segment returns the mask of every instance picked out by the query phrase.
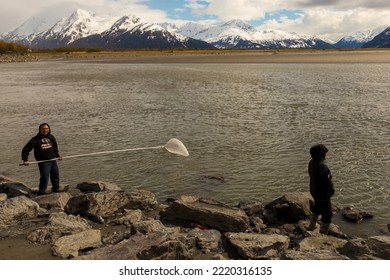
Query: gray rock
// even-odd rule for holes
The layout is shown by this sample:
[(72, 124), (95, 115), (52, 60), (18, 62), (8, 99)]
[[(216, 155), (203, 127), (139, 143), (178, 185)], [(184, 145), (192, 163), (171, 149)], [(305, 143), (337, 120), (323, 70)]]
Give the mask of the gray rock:
[(375, 256), (376, 256), (382, 259), (389, 260), (390, 258), (390, 236), (372, 236), (367, 239), (368, 246)]
[(350, 259), (346, 256), (342, 255), (335, 251), (333, 250), (322, 249), (318, 250), (287, 250), (281, 257), (282, 260), (348, 260)]
[(341, 213), (344, 218), (349, 221), (357, 223), (365, 219), (373, 218), (373, 215), (359, 209), (350, 207), (346, 207), (342, 209)]
[(198, 198), (193, 196), (183, 196), (173, 202), (161, 215), (166, 218), (186, 220), (196, 222), (211, 229), (216, 229), (222, 232), (238, 232), (247, 230), (249, 226), (249, 219), (243, 210), (236, 208), (230, 207), (214, 200)]
[(18, 220), (25, 218), (33, 218), (38, 216), (39, 209), (39, 205), (35, 202), (28, 198), (24, 196), (18, 196), (0, 202), (0, 225), (4, 225), (12, 222)]
[(124, 225), (129, 226), (133, 224), (141, 221), (143, 215), (141, 210), (137, 209), (135, 210), (125, 210), (125, 214), (121, 215), (120, 216), (109, 220), (109, 224), (110, 223), (118, 225)]
[(288, 249), (289, 243), (289, 238), (286, 236), (275, 234), (267, 234), (245, 233), (226, 233), (225, 235), (229, 241), (237, 250), (240, 256), (246, 259), (276, 259), (280, 258), (281, 254)]
[(51, 193), (46, 195), (38, 196), (32, 199), (33, 200), (38, 203), (41, 208), (50, 209), (55, 208), (59, 208), (63, 210), (65, 206), (69, 200), (72, 196), (68, 193)]
[(310, 205), (314, 202), (309, 192), (303, 192), (301, 193), (291, 193), (283, 196), (275, 200), (270, 203), (265, 205), (265, 209), (274, 213), (280, 219), (287, 222), (297, 222), (300, 220), (304, 220), (311, 215), (311, 207)]
[[(157, 248), (167, 240), (167, 234), (160, 232), (153, 232), (146, 235), (139, 233), (133, 235), (128, 239), (122, 241), (114, 245), (100, 248), (93, 250), (82, 256), (77, 257), (76, 259), (93, 260), (137, 260), (140, 254), (147, 255), (142, 252), (151, 252), (153, 248)], [(149, 255), (151, 258), (152, 256), (150, 253)], [(154, 255), (157, 256), (158, 252)]]
[(101, 241), (101, 234), (100, 230), (94, 230), (93, 229), (70, 235), (64, 236), (58, 239), (52, 247), (53, 255), (58, 256), (62, 258), (73, 258), (79, 256), (79, 251), (88, 248), (94, 248), (98, 247), (102, 244)]
[(32, 230), (27, 237), (28, 240), (35, 243), (44, 244), (54, 244), (60, 237), (77, 233), (87, 230), (92, 228), (92, 227), (88, 220), (82, 218), (78, 216), (68, 215), (62, 212), (50, 214), (48, 222), (46, 226)]
[(129, 198), (128, 209), (140, 209), (144, 211), (149, 211), (155, 209), (158, 205), (158, 203), (155, 194), (149, 191), (138, 189), (130, 191), (126, 192)]
[(0, 185), (0, 193), (6, 193), (9, 198), (24, 195), (22, 196), (32, 197), (32, 190), (24, 184), (19, 182), (1, 182)]
[(91, 193), (85, 194), (78, 196), (70, 198), (67, 203), (65, 207), (65, 212), (69, 214), (79, 215), (83, 215), (97, 217), (101, 217), (105, 218), (115, 214), (116, 212), (121, 211), (128, 205), (129, 201), (127, 194), (123, 191), (103, 191), (105, 192)]

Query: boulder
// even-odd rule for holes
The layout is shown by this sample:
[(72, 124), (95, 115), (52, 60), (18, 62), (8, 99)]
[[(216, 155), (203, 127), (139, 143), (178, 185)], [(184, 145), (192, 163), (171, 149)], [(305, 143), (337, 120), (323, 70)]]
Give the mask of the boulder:
[(54, 208), (58, 208), (64, 210), (64, 208), (67, 203), (72, 196), (68, 193), (51, 193), (44, 195), (35, 197), (33, 200), (38, 203), (41, 208), (50, 209)]
[(317, 250), (287, 250), (281, 257), (282, 260), (348, 260), (350, 259), (346, 256), (342, 255), (337, 252), (333, 250), (324, 249), (321, 249)]
[(90, 216), (95, 217), (108, 217), (114, 214), (119, 211), (121, 211), (128, 205), (129, 201), (127, 194), (123, 191), (106, 191), (102, 192), (83, 194), (79, 196), (76, 196), (69, 199), (65, 207), (65, 212), (69, 214)]
[(337, 250), (341, 253), (341, 254), (346, 256), (351, 259), (358, 260), (372, 260), (377, 258), (372, 255), (372, 251), (370, 249), (366, 240), (362, 238), (354, 238), (349, 240), (348, 240), (346, 244), (342, 247)]
[(152, 248), (155, 248), (167, 241), (167, 234), (160, 232), (153, 232), (146, 235), (139, 233), (133, 235), (128, 239), (122, 241), (114, 245), (104, 247), (93, 250), (89, 252), (82, 256), (77, 257), (76, 259), (91, 260), (137, 260), (139, 254), (142, 254), (142, 252), (148, 252), (152, 251)]
[(139, 209), (145, 211), (149, 211), (155, 209), (158, 205), (158, 203), (155, 194), (149, 191), (138, 189), (134, 189), (136, 190), (128, 191), (126, 192), (128, 196), (129, 200), (128, 207), (130, 209)]
[(285, 195), (265, 205), (265, 209), (270, 212), (273, 212), (280, 219), (287, 222), (292, 222), (294, 223), (300, 220), (304, 220), (308, 218), (311, 213), (311, 205), (313, 204), (313, 200), (309, 192), (303, 192), (301, 193), (293, 193)]
[(246, 233), (226, 233), (225, 236), (233, 246), (237, 249), (238, 253), (242, 258), (247, 259), (276, 259), (280, 258), (281, 254), (288, 249), (289, 243), (289, 237), (277, 234), (268, 234)]
[(72, 215), (68, 215), (62, 212), (50, 214), (48, 222), (46, 226), (32, 230), (27, 237), (28, 240), (35, 243), (46, 244), (54, 244), (60, 237), (77, 233), (87, 230), (92, 228), (92, 227), (88, 220), (84, 219), (81, 217)]
[(372, 236), (367, 239), (367, 242), (370, 249), (376, 257), (378, 257), (382, 259), (389, 260), (390, 258), (390, 236)]
[(100, 230), (94, 230), (89, 230), (74, 234), (61, 237), (55, 243), (52, 248), (53, 255), (58, 256), (62, 258), (73, 258), (78, 256), (80, 250), (99, 247), (102, 243), (101, 242), (101, 234)]
[(125, 210), (125, 212), (124, 214), (119, 216), (112, 219), (110, 219), (109, 223), (113, 223), (112, 224), (129, 226), (142, 220), (142, 211), (138, 209), (135, 210)]
[(162, 217), (172, 219), (177, 219), (191, 221), (207, 227), (211, 229), (216, 229), (222, 232), (238, 232), (247, 230), (249, 226), (249, 219), (243, 210), (236, 208), (230, 207), (214, 200), (195, 197), (193, 196), (181, 196), (180, 198), (172, 202), (170, 206), (161, 213)]
[(38, 216), (39, 210), (39, 205), (35, 202), (28, 198), (24, 196), (18, 196), (0, 202), (0, 225), (9, 224), (15, 220), (19, 220), (25, 218), (34, 218)]
[(23, 195), (28, 197), (32, 197), (32, 190), (24, 184), (19, 182), (11, 181), (12, 182), (5, 181), (0, 183), (0, 193), (6, 193), (9, 198)]
[(341, 210), (342, 217), (343, 216), (346, 220), (357, 223), (365, 219), (373, 218), (373, 215), (359, 209), (350, 207), (346, 207)]

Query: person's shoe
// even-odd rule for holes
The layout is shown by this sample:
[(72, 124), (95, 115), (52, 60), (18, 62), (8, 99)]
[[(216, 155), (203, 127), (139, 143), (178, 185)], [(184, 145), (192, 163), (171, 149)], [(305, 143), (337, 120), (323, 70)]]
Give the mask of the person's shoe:
[(310, 231), (312, 231), (316, 229), (317, 228), (316, 224), (317, 224), (318, 215), (317, 215), (313, 213), (312, 213), (310, 217), (310, 223), (308, 227), (306, 229)]
[(320, 233), (324, 234), (328, 234), (329, 232), (330, 223), (321, 223), (320, 228)]

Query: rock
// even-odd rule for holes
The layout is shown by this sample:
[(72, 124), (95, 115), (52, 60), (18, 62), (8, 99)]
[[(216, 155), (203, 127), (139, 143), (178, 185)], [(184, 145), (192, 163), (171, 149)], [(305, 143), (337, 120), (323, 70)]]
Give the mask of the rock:
[(248, 216), (255, 214), (262, 214), (264, 211), (264, 207), (262, 204), (262, 203), (255, 201), (241, 201), (240, 203), (239, 201), (238, 208), (239, 208), (245, 211)]
[(88, 260), (137, 260), (140, 254), (146, 255), (141, 252), (150, 252), (155, 248), (167, 241), (167, 234), (160, 232), (153, 232), (146, 235), (139, 233), (131, 236), (130, 238), (111, 246), (99, 248), (89, 252), (82, 256), (77, 257), (76, 259), (81, 260), (81, 259)]
[(39, 228), (31, 231), (27, 238), (31, 242), (43, 244), (53, 244), (61, 237), (67, 235), (75, 234), (92, 228), (91, 224), (87, 220), (82, 218), (78, 216), (68, 215), (62, 212), (50, 214), (48, 224), (44, 227)]
[(119, 225), (124, 224), (122, 225), (130, 226), (130, 225), (138, 222), (141, 221), (142, 217), (142, 211), (138, 209), (136, 210), (125, 210), (125, 214), (118, 217), (110, 220), (109, 222), (113, 224)]
[(123, 232), (115, 232), (107, 234), (102, 237), (102, 241), (104, 245), (113, 245), (118, 243), (125, 239), (126, 239), (130, 238), (132, 234), (130, 230)]
[(288, 250), (282, 255), (280, 259), (285, 260), (349, 260), (348, 256), (344, 256), (333, 250), (321, 249), (319, 250)]
[(166, 231), (166, 227), (158, 220), (149, 220), (147, 221), (143, 221), (133, 224), (131, 230), (133, 234), (137, 233), (148, 234), (146, 233), (157, 232), (164, 232)]
[(196, 236), (196, 244), (198, 248), (203, 250), (210, 251), (217, 250), (220, 244), (221, 240), (221, 234), (219, 231), (215, 230), (205, 230), (195, 229), (198, 233)]
[(366, 240), (362, 238), (355, 238), (348, 240), (348, 241), (345, 245), (338, 249), (338, 250), (341, 254), (346, 256), (351, 259), (358, 260), (371, 260), (376, 259), (372, 254), (372, 253), (368, 245), (367, 240)]
[(267, 234), (245, 233), (226, 233), (225, 236), (233, 246), (237, 249), (238, 253), (242, 258), (247, 259), (278, 259), (283, 252), (288, 249), (289, 243), (289, 238), (286, 236), (275, 234)]
[(23, 195), (28, 197), (32, 197), (32, 190), (25, 185), (25, 184), (18, 182), (1, 182), (0, 185), (0, 193), (6, 193), (9, 198)]
[(346, 240), (337, 238), (332, 236), (321, 234), (316, 232), (312, 232), (313, 236), (305, 238), (298, 243), (298, 247), (300, 251), (304, 251), (321, 250), (319, 249), (327, 250), (336, 251), (344, 246), (347, 242)]
[(67, 203), (65, 207), (65, 212), (69, 214), (90, 216), (95, 217), (101, 217), (105, 218), (115, 214), (116, 213), (123, 210), (129, 203), (129, 199), (127, 195), (124, 191), (103, 191), (105, 192), (91, 193), (85, 194), (78, 196), (70, 198)]
[(63, 210), (65, 206), (69, 200), (72, 196), (68, 193), (49, 193), (51, 194), (41, 195), (43, 196), (38, 196), (32, 199), (33, 200), (38, 203), (41, 208), (50, 209), (55, 208), (59, 208)]
[(344, 207), (346, 208), (343, 208), (341, 213), (344, 218), (349, 221), (354, 222), (356, 223), (361, 221), (364, 219), (372, 218), (374, 217), (370, 214), (366, 212), (356, 208), (348, 207)]
[(128, 208), (131, 209), (139, 209), (145, 211), (149, 211), (155, 209), (158, 205), (158, 203), (155, 194), (151, 192), (145, 190), (135, 189), (137, 190), (127, 191), (127, 194), (129, 199)]
[(373, 253), (373, 255), (385, 260), (389, 260), (390, 258), (390, 236), (372, 236), (367, 239), (367, 243), (370, 249)]
[(284, 221), (289, 222), (297, 222), (300, 220), (305, 220), (310, 216), (311, 212), (311, 207), (310, 205), (314, 202), (309, 192), (305, 192), (301, 193), (293, 193), (285, 195), (264, 206), (266, 210), (275, 213), (278, 218)]
[(0, 193), (0, 202), (3, 201), (5, 201), (7, 198), (7, 194), (3, 193)]
[(116, 185), (115, 184), (101, 181), (96, 181), (98, 182), (85, 182), (78, 184), (76, 188), (80, 190), (82, 192), (93, 192), (112, 191), (121, 191), (122, 189)]
[(94, 230), (89, 230), (74, 234), (61, 237), (57, 240), (52, 248), (53, 255), (58, 256), (62, 258), (73, 258), (78, 256), (80, 250), (99, 247), (102, 243), (101, 242), (101, 234), (100, 230)]
[(216, 229), (222, 232), (238, 232), (247, 230), (249, 226), (249, 219), (243, 210), (227, 206), (217, 201), (208, 199), (204, 199), (191, 196), (183, 196), (173, 202), (165, 211), (161, 213), (162, 217), (174, 219), (178, 219), (196, 222), (211, 229)]
[(37, 217), (39, 209), (39, 205), (35, 202), (28, 198), (24, 196), (16, 196), (18, 197), (11, 198), (4, 201), (0, 201), (0, 225), (4, 225), (12, 222), (15, 220), (19, 220), (25, 218), (32, 218)]

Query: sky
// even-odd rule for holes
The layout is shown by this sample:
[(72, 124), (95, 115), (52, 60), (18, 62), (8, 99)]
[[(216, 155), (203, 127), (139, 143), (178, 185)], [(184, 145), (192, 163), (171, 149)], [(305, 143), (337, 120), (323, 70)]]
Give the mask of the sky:
[(241, 19), (261, 29), (278, 29), (288, 32), (294, 32), (301, 35), (318, 35), (324, 38), (335, 41), (347, 35), (381, 26), (390, 26), (390, 0), (384, 0), (73, 0), (69, 1), (59, 0), (3, 0), (0, 4), (0, 34), (11, 31), (33, 16), (50, 11), (51, 16), (61, 17), (69, 15), (74, 9), (79, 8), (98, 13), (115, 16), (136, 15), (147, 21), (155, 23), (164, 22), (181, 23), (189, 21), (212, 24), (216, 24), (234, 19)]

